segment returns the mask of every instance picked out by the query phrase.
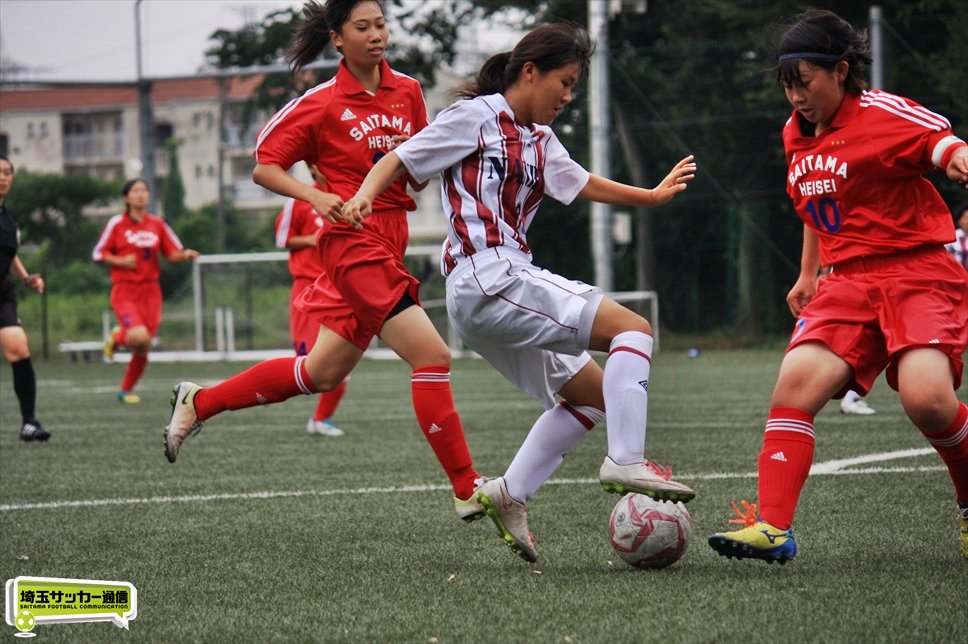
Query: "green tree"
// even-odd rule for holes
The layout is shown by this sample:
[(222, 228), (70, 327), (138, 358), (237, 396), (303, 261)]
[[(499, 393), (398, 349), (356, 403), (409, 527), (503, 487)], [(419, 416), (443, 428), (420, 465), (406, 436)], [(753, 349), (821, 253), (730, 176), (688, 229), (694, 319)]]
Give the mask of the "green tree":
[(162, 207), (164, 215), (169, 223), (174, 223), (183, 217), (187, 211), (185, 203), (185, 187), (181, 176), (178, 152), (181, 142), (174, 138), (169, 138), (165, 143), (165, 147), (169, 154), (169, 170), (163, 186)]
[(6, 201), (10, 209), (18, 215), (22, 233), (22, 241), (26, 244), (36, 244), (41, 246), (41, 261), (45, 271), (65, 266), (73, 260), (90, 261), (90, 255), (100, 233), (100, 224), (84, 216), (84, 209), (89, 206), (106, 204), (119, 198), (119, 183), (100, 180), (85, 175), (41, 173), (19, 170), (14, 186)]

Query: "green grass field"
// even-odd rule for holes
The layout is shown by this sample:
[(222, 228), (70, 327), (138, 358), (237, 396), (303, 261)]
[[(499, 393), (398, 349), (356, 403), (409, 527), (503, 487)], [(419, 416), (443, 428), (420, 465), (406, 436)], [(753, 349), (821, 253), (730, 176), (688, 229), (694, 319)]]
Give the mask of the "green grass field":
[[(164, 460), (162, 442), (170, 388), (177, 380), (219, 381), (244, 367), (237, 364), (151, 364), (140, 388), (141, 406), (121, 406), (112, 395), (121, 375), (121, 365), (38, 363), (40, 419), (54, 432), (48, 444), (24, 444), (18, 440), (19, 416), (7, 364), (0, 365), (0, 571), (4, 580), (22, 575), (130, 581), (138, 590), (138, 614), (127, 632), (106, 623), (38, 625), (35, 631), (43, 642), (378, 642), (963, 642), (968, 626), (968, 564), (959, 553), (951, 482), (934, 453), (846, 464), (808, 480), (795, 524), (801, 554), (786, 566), (720, 558), (704, 543), (707, 534), (727, 528), (730, 499), (755, 498), (755, 462), (780, 351), (711, 351), (694, 360), (677, 350), (657, 353), (650, 390), (649, 454), (698, 491), (689, 507), (697, 530), (684, 559), (664, 571), (635, 571), (613, 555), (607, 541), (607, 520), (617, 498), (602, 491), (595, 478), (606, 446), (603, 427), (591, 434), (529, 505), (540, 561), (529, 566), (502, 544), (489, 520), (464, 526), (453, 512), (449, 487), (413, 420), (406, 367), (402, 362), (365, 361), (357, 368), (337, 420), (348, 435), (337, 439), (306, 436), (305, 423), (315, 401), (309, 398), (218, 416), (185, 445), (175, 466)], [(479, 471), (501, 474), (541, 409), (480, 361), (461, 360), (454, 363), (453, 389)], [(818, 416), (817, 463), (927, 447), (882, 379), (868, 400), (879, 412), (873, 417), (844, 417), (832, 404)]]

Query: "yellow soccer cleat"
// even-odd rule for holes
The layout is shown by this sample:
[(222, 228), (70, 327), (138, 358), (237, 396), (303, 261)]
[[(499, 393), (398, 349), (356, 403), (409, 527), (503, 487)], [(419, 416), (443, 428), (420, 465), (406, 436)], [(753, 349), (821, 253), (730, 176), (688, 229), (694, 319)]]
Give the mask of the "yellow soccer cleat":
[(709, 545), (720, 554), (729, 558), (755, 558), (771, 563), (778, 561), (781, 565), (796, 556), (797, 548), (793, 535), (792, 529), (781, 530), (759, 519), (755, 513), (756, 505), (742, 501), (745, 512), (740, 511), (734, 501), (733, 508), (741, 519), (733, 519), (729, 522), (745, 524), (744, 528), (729, 532), (713, 534), (708, 540)]
[(968, 510), (960, 517), (960, 544), (962, 553), (965, 559), (968, 559)]
[(126, 404), (137, 404), (142, 401), (138, 395), (131, 392), (123, 391), (117, 391), (117, 397), (120, 402)]
[(103, 358), (104, 362), (111, 363), (113, 360), (118, 347), (115, 338), (116, 334), (120, 332), (120, 326), (115, 326), (110, 331), (104, 342), (103, 351)]

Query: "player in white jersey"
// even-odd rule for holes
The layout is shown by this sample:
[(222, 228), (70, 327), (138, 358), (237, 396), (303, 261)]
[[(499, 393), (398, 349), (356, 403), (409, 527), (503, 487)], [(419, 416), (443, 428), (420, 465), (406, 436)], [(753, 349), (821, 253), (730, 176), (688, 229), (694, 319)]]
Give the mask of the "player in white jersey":
[[(614, 182), (590, 173), (572, 160), (549, 126), (572, 98), (572, 91), (586, 69), (593, 45), (587, 32), (569, 24), (547, 24), (528, 33), (512, 51), (494, 55), (483, 66), (476, 80), (458, 91), (463, 98), (442, 112), (432, 124), (382, 159), (370, 172), (356, 195), (343, 206), (343, 219), (359, 227), (379, 193), (405, 172), (422, 181), (440, 172), (443, 204), (451, 226), (441, 262), (447, 278), (447, 309), (460, 338), (524, 391), (539, 399), (547, 409), (534, 425), (504, 476), (484, 483), (478, 498), (510, 547), (529, 562), (537, 557), (527, 523), (527, 501), (556, 469), (564, 457), (603, 417), (607, 417), (608, 453), (598, 475), (604, 488), (613, 493), (639, 492), (661, 499), (689, 501), (695, 492), (671, 478), (671, 470), (644, 459), (649, 376), (653, 343), (650, 322), (605, 296), (599, 288), (565, 278), (534, 266), (526, 232), (545, 193), (567, 205), (576, 198), (632, 206), (660, 206), (685, 189), (697, 169), (691, 156), (679, 162), (657, 188), (649, 190)], [(604, 370), (586, 353), (589, 349), (609, 352)]]

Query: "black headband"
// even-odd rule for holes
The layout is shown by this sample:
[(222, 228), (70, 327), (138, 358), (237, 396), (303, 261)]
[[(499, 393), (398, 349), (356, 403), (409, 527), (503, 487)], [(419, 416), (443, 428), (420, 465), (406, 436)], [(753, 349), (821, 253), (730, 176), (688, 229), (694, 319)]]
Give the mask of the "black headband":
[(791, 53), (781, 54), (778, 59), (778, 62), (782, 62), (793, 59), (816, 60), (831, 62), (840, 60), (844, 56), (835, 54), (811, 52), (795, 52)]

